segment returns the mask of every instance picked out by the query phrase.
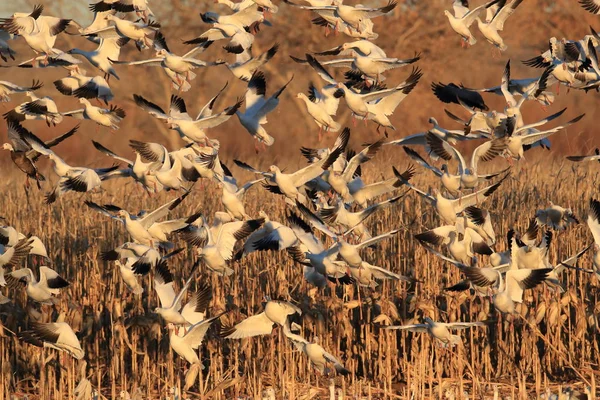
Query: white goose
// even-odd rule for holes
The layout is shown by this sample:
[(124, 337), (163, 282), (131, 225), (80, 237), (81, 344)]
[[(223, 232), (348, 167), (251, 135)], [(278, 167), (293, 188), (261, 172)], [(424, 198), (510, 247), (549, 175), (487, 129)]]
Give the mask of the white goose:
[(449, 323), (437, 322), (428, 317), (424, 317), (424, 323), (420, 324), (415, 324), (392, 326), (387, 326), (383, 329), (398, 330), (408, 330), (412, 332), (426, 332), (431, 336), (441, 342), (445, 347), (458, 345), (462, 343), (460, 336), (451, 334), (450, 330), (462, 330), (474, 327), (482, 327), (487, 325), (483, 322), (453, 322)]
[(477, 41), (470, 31), (470, 27), (476, 19), (483, 11), (491, 6), (499, 0), (494, 0), (483, 4), (471, 10), (466, 11), (465, 7), (458, 8), (454, 8), (455, 16), (449, 11), (445, 9), (444, 13), (448, 19), (453, 30), (461, 36), (461, 47), (466, 43), (469, 45), (474, 45)]
[(59, 111), (55, 102), (51, 98), (47, 96), (40, 98), (31, 91), (27, 91), (26, 94), (32, 100), (19, 105), (4, 115), (5, 119), (21, 122), (27, 120), (45, 120), (48, 127), (51, 124), (55, 126), (63, 121), (63, 117)]
[(42, 87), (43, 83), (39, 81), (34, 80), (31, 86), (20, 86), (10, 82), (6, 81), (0, 81), (0, 101), (4, 102), (8, 102), (11, 100), (10, 97), (11, 94), (18, 93), (32, 92)]
[(96, 36), (104, 39), (125, 38), (135, 41), (139, 48), (143, 46), (150, 47), (153, 42), (153, 37), (161, 26), (153, 21), (147, 22), (135, 22), (119, 18), (115, 15), (109, 14), (105, 16), (106, 20), (115, 24), (86, 34), (89, 36)]
[(28, 255), (31, 250), (31, 244), (30, 240), (26, 239), (22, 239), (13, 245), (14, 246), (1, 245), (3, 252), (0, 256), (0, 287), (5, 286), (7, 283), (4, 276), (5, 275), (4, 268), (5, 266), (9, 267), (13, 267), (19, 265), (22, 261), (26, 259)]
[(174, 324), (168, 324), (170, 344), (171, 348), (184, 359), (193, 365), (196, 364), (201, 364), (196, 350), (200, 347), (209, 328), (223, 314), (204, 320), (193, 325), (187, 331), (184, 336), (180, 336), (176, 331), (176, 328)]
[(299, 335), (287, 332), (286, 335), (292, 342), (298, 350), (302, 351), (309, 359), (311, 363), (315, 368), (318, 371), (323, 374), (329, 374), (330, 370), (327, 364), (332, 364), (337, 374), (347, 376), (351, 374), (351, 372), (343, 366), (341, 362), (335, 357), (326, 351), (318, 342), (318, 338), (314, 337), (314, 342), (309, 342)]
[(119, 128), (118, 124), (124, 119), (126, 115), (125, 111), (121, 108), (113, 105), (108, 109), (102, 108), (92, 105), (88, 99), (83, 97), (78, 100), (85, 107), (82, 109), (75, 110), (62, 113), (62, 115), (72, 117), (78, 119), (85, 119), (94, 121), (97, 124), (101, 126), (108, 127), (112, 130), (118, 130)]
[(507, 47), (502, 38), (497, 31), (503, 31), (504, 24), (508, 18), (513, 14), (517, 7), (521, 4), (523, 0), (513, 0), (506, 4), (506, 3), (498, 10), (490, 21), (484, 22), (477, 15), (476, 18), (480, 32), (483, 34), (487, 41), (496, 47), (501, 51), (505, 51)]
[(275, 139), (266, 132), (262, 125), (267, 123), (267, 115), (276, 108), (279, 103), (279, 97), (283, 92), (291, 81), (293, 77), (283, 86), (275, 92), (267, 99), (265, 99), (266, 89), (266, 79), (262, 72), (258, 71), (254, 73), (250, 79), (246, 93), (246, 108), (244, 112), (236, 111), (236, 115), (242, 125), (252, 137), (256, 139), (257, 143), (255, 146), (258, 151), (257, 145), (260, 141), (264, 145), (270, 146), (274, 143)]
[(92, 65), (100, 70), (104, 73), (104, 78), (109, 82), (110, 76), (114, 76), (116, 79), (120, 79), (112, 65), (114, 61), (119, 59), (121, 48), (130, 40), (127, 38), (116, 37), (114, 38), (100, 38), (99, 45), (94, 51), (86, 51), (76, 48), (69, 50), (66, 54), (71, 54), (80, 55), (86, 58)]
[[(29, 329), (20, 333), (19, 338), (28, 343), (41, 347), (53, 348), (57, 350), (64, 351), (68, 353), (76, 359), (82, 359), (85, 353), (81, 346), (80, 342), (72, 328), (65, 322), (46, 323), (30, 322)], [(62, 318), (59, 315), (59, 320)]]
[(284, 301), (267, 299), (263, 312), (249, 317), (231, 327), (223, 325), (220, 331), (220, 336), (227, 339), (239, 339), (261, 335), (266, 335), (271, 333), (275, 324), (283, 327), (284, 332), (290, 332), (290, 323), (288, 317), (295, 314), (302, 315), (302, 311), (298, 307), (291, 303)]
[(293, 230), (289, 227), (275, 221), (272, 221), (262, 209), (259, 213), (259, 217), (264, 219), (265, 221), (262, 227), (252, 233), (247, 239), (242, 249), (236, 254), (235, 259), (238, 260), (247, 255), (255, 251), (268, 250), (284, 250), (296, 244), (298, 240)]
[(37, 302), (43, 304), (53, 304), (53, 296), (58, 295), (61, 289), (71, 285), (55, 271), (45, 266), (40, 266), (39, 271), (40, 278), (38, 282), (35, 277), (31, 269), (27, 268), (16, 270), (6, 275), (7, 283), (11, 286), (16, 288), (21, 283), (26, 284), (26, 292), (28, 297)]

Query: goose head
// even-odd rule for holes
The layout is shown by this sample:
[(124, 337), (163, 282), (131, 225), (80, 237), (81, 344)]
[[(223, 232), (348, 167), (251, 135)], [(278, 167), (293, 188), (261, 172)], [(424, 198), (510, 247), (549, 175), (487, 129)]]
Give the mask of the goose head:
[(269, 167), (269, 171), (276, 174), (281, 173), (281, 172), (280, 168), (274, 165), (272, 165)]
[(14, 151), (14, 149), (12, 145), (13, 144), (7, 143), (5, 143), (2, 145), (2, 149), (12, 151)]
[(128, 218), (130, 216), (128, 212), (125, 210), (120, 210), (117, 212), (117, 216), (124, 218)]

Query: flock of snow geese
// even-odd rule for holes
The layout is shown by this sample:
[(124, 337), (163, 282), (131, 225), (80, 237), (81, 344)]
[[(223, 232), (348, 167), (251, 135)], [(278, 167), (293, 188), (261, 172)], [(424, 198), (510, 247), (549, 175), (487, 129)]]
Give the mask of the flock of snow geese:
[[(185, 43), (192, 49), (183, 55), (173, 54), (146, 0), (106, 0), (90, 5), (94, 20), (85, 28), (73, 20), (43, 15), (44, 5), (0, 20), (0, 57), (8, 65), (35, 69), (37, 78), (43, 76), (43, 68), (64, 68), (68, 75), (52, 83), (61, 94), (78, 98), (82, 108), (61, 112), (52, 98), (34, 94), (44, 84), (37, 79), (29, 87), (0, 80), (0, 100), (9, 101), (11, 96), (24, 94), (29, 98), (5, 114), (8, 138), (2, 149), (8, 150), (16, 167), (24, 173), (27, 193), (32, 179), (40, 189), (48, 180), (35, 165), (42, 156), (51, 159), (57, 182), (45, 194), (48, 205), (70, 192), (90, 193), (112, 179), (132, 179), (149, 193), (172, 189), (181, 195), (150, 213), (86, 201), (86, 206), (111, 219), (121, 222), (132, 240), (102, 254), (102, 259), (114, 262), (128, 288), (136, 295), (145, 291), (138, 278), (151, 272), (160, 304), (155, 310), (169, 327), (171, 348), (191, 365), (188, 375), (202, 366), (197, 351), (210, 327), (223, 313), (209, 316), (210, 288), (202, 285), (192, 296), (187, 294), (197, 269), (203, 267), (223, 277), (235, 274), (234, 263), (256, 251), (286, 251), (303, 268), (306, 281), (315, 286), (346, 284), (374, 287), (379, 280), (411, 281), (415, 280), (366, 262), (360, 252), (407, 229), (402, 227), (372, 237), (367, 220), (383, 208), (392, 207), (408, 192), (398, 193), (404, 187), (425, 199), (444, 224), (415, 236), (424, 247), (460, 270), (465, 279), (448, 290), (470, 290), (490, 299), (501, 314), (513, 314), (524, 293), (542, 283), (563, 291), (560, 275), (567, 269), (579, 269), (600, 275), (600, 202), (592, 198), (587, 221), (595, 243), (553, 266), (548, 257), (554, 230), (563, 230), (579, 222), (571, 211), (555, 204), (537, 212), (526, 232), (509, 231), (507, 252), (494, 252), (497, 240), (489, 212), (482, 207), (511, 173), (509, 168), (491, 173), (481, 173), (481, 164), (503, 156), (513, 165), (532, 147), (550, 148), (549, 137), (582, 119), (582, 114), (551, 128), (541, 128), (566, 113), (566, 108), (533, 123), (526, 123), (520, 107), (529, 100), (548, 107), (553, 102), (552, 84), (586, 91), (600, 87), (600, 71), (596, 51), (600, 38), (594, 30), (581, 40), (549, 39), (549, 49), (524, 63), (541, 71), (538, 78), (512, 79), (509, 60), (498, 87), (475, 89), (449, 83), (432, 83), (432, 91), (441, 102), (456, 104), (470, 115), (465, 119), (445, 110), (460, 129), (445, 129), (430, 117), (431, 129), (396, 140), (387, 141), (387, 130), (395, 130), (390, 117), (422, 78), (418, 55), (408, 59), (393, 58), (375, 44), (374, 19), (394, 11), (395, 1), (380, 7), (350, 6), (339, 0), (306, 0), (307, 5), (285, 0), (287, 7), (314, 13), (313, 24), (357, 40), (310, 54), (290, 56), (299, 64), (296, 74), (317, 74), (324, 82), (296, 96), (304, 101), (306, 113), (318, 127), (320, 141), (324, 132), (340, 132), (331, 147), (301, 149), (309, 165), (294, 172), (274, 164), (265, 172), (237, 159), (235, 165), (256, 175), (256, 179), (240, 184), (219, 157), (220, 143), (207, 134), (236, 115), (242, 127), (254, 138), (257, 153), (277, 140), (265, 130), (268, 114), (277, 108), (290, 80), (267, 96), (267, 80), (260, 68), (277, 54), (277, 44), (259, 56), (251, 48), (263, 25), (270, 25), (279, 8), (269, 0), (217, 1), (232, 10), (228, 13), (205, 12), (199, 16), (211, 28)], [(127, 114), (116, 104), (110, 85), (127, 73), (135, 73), (136, 65), (158, 66), (170, 79), (175, 92), (166, 111), (152, 100), (133, 93), (135, 104), (179, 134), (186, 146), (172, 151), (160, 144), (130, 140), (136, 159), (118, 155), (96, 140), (92, 145), (116, 164), (105, 169), (69, 166), (52, 148), (75, 134), (80, 125), (49, 141), (42, 141), (25, 126), (29, 120), (45, 120), (48, 125), (58, 125), (68, 117), (91, 121), (89, 125), (116, 130)], [(50, 259), (40, 238), (19, 232), (5, 223), (0, 229), (0, 286), (24, 290), (31, 301), (50, 305), (70, 283), (46, 265), (37, 271), (18, 267), (29, 255)], [(300, 326), (288, 318), (302, 311), (290, 301), (267, 299), (263, 312), (220, 330), (222, 338), (237, 339), (269, 334), (275, 325), (281, 326), (286, 337), (323, 373), (351, 374), (339, 359), (318, 344), (302, 338)], [(509, 17), (527, 0), (494, 0), (469, 9), (468, 0), (454, 0), (453, 11), (444, 12), (464, 47), (477, 43), (471, 25), (476, 21), (480, 32), (499, 54), (508, 48), (500, 34)], [(237, 78), (247, 82), (245, 97), (219, 111), (214, 109), (227, 84), (192, 118), (180, 93), (191, 90), (197, 69), (223, 65)], [(413, 162), (438, 177), (441, 189), (429, 194), (410, 183), (415, 171), (414, 165), (382, 181), (367, 183), (361, 179), (361, 165), (373, 159), (384, 145), (398, 145)], [(31, 344), (63, 350), (79, 360), (86, 356), (77, 335), (65, 321), (49, 323), (33, 322), (18, 336)], [(177, 219), (166, 219), (192, 192), (193, 183), (205, 179), (218, 185), (224, 210), (215, 212), (210, 225), (205, 212)], [(247, 214), (244, 202), (245, 193), (258, 182), (268, 191), (282, 196), (287, 205), (287, 221), (274, 222), (262, 211), (257, 218)], [(383, 129), (386, 134), (357, 153), (346, 151), (351, 131), (334, 120), (342, 97), (354, 120)], [(444, 345), (459, 345), (462, 339), (450, 331), (485, 326), (486, 321), (442, 323), (426, 318), (423, 323), (385, 327), (428, 333)], [(194, 270), (177, 293), (168, 260), (181, 250), (171, 251), (173, 236), (182, 239), (195, 249)], [(81, 35), (98, 46), (94, 50), (72, 49), (65, 51), (53, 47), (59, 34)], [(224, 52), (235, 55), (234, 63), (196, 59), (215, 41), (223, 43)], [(384, 84), (386, 71), (413, 65), (410, 75), (401, 83)], [(36, 56), (13, 65), (17, 55), (10, 42), (23, 39)], [(489, 110), (481, 93), (505, 96), (505, 110)], [(119, 60), (121, 48), (132, 42), (143, 57), (137, 61)], [(576, 260), (590, 248), (595, 250), (592, 270), (577, 268)], [(469, 159), (455, 146), (472, 139), (480, 142)], [(580, 0), (581, 6), (593, 13), (600, 13), (600, 0)], [(600, 160), (598, 151), (593, 155), (568, 157), (575, 162)], [(329, 68), (345, 68), (344, 80), (335, 79)], [(489, 266), (479, 266), (477, 255), (489, 255)], [(444, 246), (449, 257), (433, 249)], [(84, 385), (78, 388), (80, 394), (92, 390)], [(538, 231), (545, 228), (542, 241), (538, 243)], [(440, 159), (445, 163), (439, 168), (433, 164)], [(2, 304), (11, 301), (0, 294)]]

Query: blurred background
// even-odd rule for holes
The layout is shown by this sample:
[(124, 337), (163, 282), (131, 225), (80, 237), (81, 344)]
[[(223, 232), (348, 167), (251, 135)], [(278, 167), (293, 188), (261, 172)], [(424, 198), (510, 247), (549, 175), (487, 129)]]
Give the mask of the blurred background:
[[(500, 58), (492, 56), (492, 47), (473, 26), (478, 43), (469, 49), (461, 48), (459, 36), (452, 31), (442, 11), (452, 9), (452, 0), (399, 0), (399, 5), (391, 15), (375, 19), (376, 44), (383, 48), (390, 57), (408, 58), (419, 52), (422, 58), (417, 64), (425, 74), (416, 88), (390, 119), (398, 130), (388, 132), (390, 140), (429, 129), (428, 118), (433, 115), (445, 128), (459, 128), (444, 114), (444, 107), (461, 116), (467, 116), (460, 106), (442, 104), (430, 91), (431, 82), (461, 83), (468, 87), (479, 88), (498, 85), (507, 60), (512, 59), (512, 78), (538, 77), (542, 70), (525, 67), (520, 61), (536, 56), (547, 49), (549, 37), (579, 39), (589, 32), (590, 25), (600, 31), (600, 19), (582, 9), (576, 0), (526, 0), (508, 21), (503, 36), (509, 48)], [(288, 56), (302, 56), (308, 51), (324, 50), (352, 40), (344, 35), (324, 37), (324, 28), (311, 25), (313, 13), (291, 7), (281, 1), (278, 13), (270, 17), (273, 27), (262, 26), (254, 45), (254, 54), (259, 54), (279, 42), (278, 54), (262, 68), (267, 76), (267, 96), (294, 75), (294, 80), (281, 97), (280, 105), (270, 116), (266, 129), (276, 140), (275, 145), (255, 156), (253, 140), (234, 118), (207, 134), (221, 142), (221, 159), (228, 162), (235, 158), (254, 159), (260, 168), (274, 163), (296, 165), (303, 162), (298, 146), (324, 147), (334, 141), (334, 134), (326, 135), (322, 144), (317, 141), (318, 128), (306, 113), (302, 100), (295, 97), (298, 92), (306, 92), (309, 82), (315, 82), (319, 88), (323, 83), (310, 67), (294, 63)], [(94, 122), (67, 118), (57, 127), (48, 128), (43, 121), (28, 122), (24, 125), (43, 138), (54, 136), (82, 122), (80, 132), (56, 148), (57, 153), (76, 165), (96, 165), (110, 162), (92, 147), (91, 140), (97, 140), (122, 155), (132, 157), (133, 152), (128, 146), (128, 139), (159, 142), (173, 149), (183, 145), (176, 132), (168, 130), (166, 126), (135, 106), (131, 97), (135, 92), (166, 109), (173, 90), (167, 76), (157, 67), (115, 65), (121, 80), (110, 79), (110, 84), (115, 95), (113, 103), (126, 110), (127, 116), (115, 133), (102, 128), (97, 134)], [(534, 158), (588, 152), (600, 143), (594, 136), (599, 96), (596, 92), (568, 91), (562, 86), (555, 103), (545, 112), (536, 101), (524, 105), (525, 122), (531, 122), (568, 106), (568, 110), (556, 123), (564, 122), (583, 112), (588, 115), (578, 124), (552, 137), (553, 151), (534, 150), (527, 155)], [(207, 1), (168, 0), (150, 2), (173, 53), (182, 54), (192, 48), (181, 42), (194, 37), (210, 28), (197, 14), (210, 10), (225, 14), (232, 12), (226, 6)], [(228, 81), (229, 86), (215, 108), (220, 111), (245, 93), (246, 83), (238, 80), (223, 66), (198, 69), (190, 91), (181, 94), (193, 116)], [(76, 98), (62, 96), (51, 82), (68, 75), (63, 68), (25, 69), (8, 66), (12, 63), (2, 63), (0, 79), (22, 85), (29, 84), (33, 78), (42, 80), (46, 85), (37, 93), (53, 97), (62, 112), (81, 108)], [(55, 0), (44, 3), (44, 14), (73, 19), (85, 26), (93, 18), (86, 1)], [(379, 139), (375, 124), (353, 127), (351, 145), (356, 146)], [(55, 46), (65, 51), (75, 47), (91, 51), (96, 45), (82, 38), (61, 33)], [(37, 1), (0, 2), (0, 16), (7, 16), (15, 12), (29, 12)], [(210, 61), (221, 58), (233, 63), (233, 55), (227, 54), (217, 42), (197, 58)], [(155, 53), (149, 49), (140, 53), (131, 42), (121, 52), (120, 60), (139, 60), (152, 57)], [(386, 72), (388, 86), (400, 83), (410, 74), (411, 66)], [(18, 53), (17, 61), (27, 60), (34, 55), (21, 38), (10, 43)], [(342, 101), (336, 119), (344, 126), (352, 126), (350, 112)], [(503, 97), (483, 94), (490, 108), (502, 110), (505, 105)], [(4, 113), (24, 101), (24, 95), (12, 95), (12, 102), (0, 105)], [(405, 156), (399, 147), (386, 148), (385, 156), (391, 160)], [(83, 59), (82, 65), (92, 77), (99, 72)], [(0, 124), (2, 140), (6, 137), (6, 125), (3, 120)], [(10, 155), (5, 152), (0, 162), (6, 167)], [(382, 1), (365, 1), (366, 5), (382, 5)], [(343, 70), (330, 69), (338, 77), (342, 78)], [(480, 1), (471, 0), (471, 7), (479, 5)]]

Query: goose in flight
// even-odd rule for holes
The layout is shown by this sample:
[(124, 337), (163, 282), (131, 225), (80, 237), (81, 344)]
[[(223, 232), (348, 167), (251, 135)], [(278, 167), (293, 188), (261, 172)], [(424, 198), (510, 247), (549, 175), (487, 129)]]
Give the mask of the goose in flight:
[(181, 137), (192, 143), (211, 146), (211, 143), (206, 134), (205, 130), (219, 125), (225, 122), (238, 111), (243, 101), (239, 100), (233, 105), (216, 114), (213, 114), (214, 105), (221, 94), (227, 86), (227, 83), (201, 110), (194, 120), (188, 113), (185, 101), (180, 97), (173, 95), (171, 96), (170, 107), (167, 113), (157, 105), (136, 94), (133, 95), (135, 103), (141, 108), (157, 119), (165, 121), (171, 129), (177, 130)]
[(55, 296), (59, 294), (61, 290), (71, 284), (63, 278), (55, 271), (46, 266), (41, 266), (39, 270), (40, 279), (36, 280), (32, 270), (28, 268), (19, 269), (11, 272), (5, 276), (7, 284), (15, 289), (21, 284), (27, 285), (25, 291), (30, 299), (42, 304), (54, 304), (53, 300)]
[(42, 53), (46, 59), (50, 56), (62, 53), (63, 52), (53, 47), (55, 43), (58, 35), (67, 29), (71, 23), (71, 19), (64, 19), (42, 15), (45, 6), (37, 4), (30, 14), (22, 13), (15, 13), (10, 17), (0, 19), (0, 29), (14, 35), (18, 35), (24, 38), (29, 47), (37, 54)]
[[(493, 250), (489, 247), (484, 238), (471, 228), (452, 225), (444, 225), (416, 235), (415, 238), (421, 242), (425, 242), (434, 245), (446, 245), (451, 256), (464, 264), (469, 265), (475, 254), (480, 254), (489, 255), (493, 254)], [(463, 238), (460, 240), (461, 234)]]
[(6, 286), (7, 282), (5, 278), (5, 274), (4, 267), (14, 267), (20, 264), (24, 260), (26, 259), (32, 249), (32, 239), (24, 238), (19, 240), (11, 246), (7, 246), (8, 243), (2, 245), (3, 252), (0, 256), (0, 287)]
[[(228, 266), (233, 258), (233, 250), (238, 240), (243, 240), (260, 227), (264, 221), (262, 218), (253, 220), (228, 222), (220, 224), (215, 233), (207, 226), (205, 221), (203, 221), (204, 227), (204, 231), (207, 235), (205, 245), (197, 249), (197, 253), (201, 260), (204, 262), (208, 269), (222, 276), (231, 276), (235, 271)], [(225, 215), (230, 219), (229, 215)]]
[(501, 0), (494, 0), (483, 4), (471, 10), (463, 6), (459, 7), (454, 7), (454, 16), (450, 11), (446, 10), (444, 12), (453, 30), (461, 36), (461, 47), (464, 47), (465, 43), (468, 45), (474, 45), (477, 41), (470, 31), (470, 27), (484, 10)]
[(265, 220), (262, 227), (252, 233), (245, 242), (243, 247), (235, 256), (235, 260), (239, 260), (245, 256), (255, 251), (270, 250), (284, 250), (296, 244), (298, 240), (293, 230), (289, 227), (280, 223), (270, 219), (266, 212), (260, 210), (259, 217)]
[(71, 326), (63, 321), (51, 323), (30, 322), (28, 326), (28, 330), (24, 331), (19, 334), (19, 339), (27, 343), (40, 347), (47, 347), (66, 352), (78, 360), (82, 359), (85, 355), (78, 338)]
[(523, 0), (513, 0), (506, 4), (506, 0), (503, 0), (499, 8), (491, 20), (484, 23), (478, 15), (476, 18), (480, 32), (484, 35), (488, 42), (495, 46), (500, 51), (505, 51), (507, 47), (503, 39), (499, 34), (498, 31), (503, 31), (505, 21), (515, 12), (517, 7), (521, 4)]
[(102, 76), (89, 77), (85, 75), (85, 71), (77, 67), (69, 71), (69, 75), (66, 77), (52, 82), (58, 91), (67, 96), (74, 96), (79, 98), (96, 99), (102, 100), (106, 105), (115, 97), (107, 81)]
[(494, 193), (505, 179), (510, 175), (508, 173), (496, 183), (481, 189), (468, 195), (462, 197), (458, 199), (451, 199), (445, 198), (436, 188), (434, 191), (435, 196), (432, 196), (418, 189), (411, 184), (407, 182), (405, 184), (426, 200), (433, 206), (440, 217), (446, 224), (455, 224), (457, 220), (457, 215), (466, 209), (467, 207), (472, 206), (486, 199)]
[(506, 169), (497, 173), (482, 175), (478, 174), (478, 163), (490, 161), (502, 154), (507, 147), (507, 142), (506, 138), (495, 139), (485, 142), (476, 148), (472, 154), (471, 159), (468, 165), (461, 153), (447, 142), (436, 135), (432, 133), (427, 133), (426, 140), (431, 150), (439, 157), (447, 161), (454, 159), (459, 160), (460, 189), (475, 189), (479, 183), (492, 178), (507, 171)]
[(364, 57), (387, 58), (385, 51), (371, 41), (363, 39), (351, 42), (347, 42), (331, 49), (312, 53), (315, 55), (321, 56), (336, 55), (350, 55), (354, 52)]
[(199, 13), (203, 22), (211, 24), (217, 23), (225, 25), (234, 25), (241, 29), (249, 27), (254, 23), (263, 20), (265, 16), (263, 14), (262, 7), (255, 3), (229, 15), (220, 15), (214, 12)]
[(189, 277), (177, 295), (173, 286), (173, 277), (165, 261), (161, 261), (155, 268), (154, 287), (160, 301), (161, 306), (155, 308), (154, 312), (158, 314), (166, 323), (176, 325), (176, 330), (181, 326), (187, 328), (205, 319), (205, 313), (212, 296), (210, 287), (206, 285), (200, 288), (190, 299), (184, 306), (183, 300), (194, 277), (196, 271), (199, 266), (199, 261), (195, 262)]
[[(92, 105), (87, 98), (82, 97), (78, 100), (83, 106), (84, 108), (62, 113), (62, 115), (72, 117), (78, 119), (92, 120), (92, 121), (101, 126), (107, 127), (113, 130), (118, 130), (119, 128), (118, 124), (125, 118), (126, 114), (124, 110), (118, 106), (112, 105), (108, 109), (99, 107)], [(98, 125), (96, 129), (98, 130)]]
[(144, 47), (151, 47), (154, 41), (154, 37), (161, 25), (153, 21), (145, 22), (142, 21), (136, 22), (120, 18), (115, 15), (109, 14), (105, 16), (106, 20), (113, 23), (113, 25), (109, 25), (103, 28), (87, 33), (86, 36), (98, 37), (104, 39), (128, 39), (136, 42), (136, 46), (140, 49)]
[(451, 330), (462, 330), (474, 327), (482, 327), (487, 325), (483, 322), (453, 322), (449, 323), (437, 322), (428, 317), (424, 317), (424, 323), (416, 324), (389, 326), (385, 326), (384, 329), (393, 330), (407, 330), (413, 332), (427, 332), (432, 337), (441, 342), (444, 347), (453, 346), (462, 344), (461, 336), (451, 334)]
[(140, 61), (112, 61), (116, 64), (136, 65), (159, 66), (163, 68), (168, 75), (171, 70), (178, 79), (177, 85), (181, 88), (185, 84), (184, 79), (188, 84), (197, 76), (191, 71), (197, 68), (215, 66), (225, 63), (219, 60), (212, 62), (207, 62), (194, 58), (195, 54), (205, 49), (202, 47), (195, 48), (183, 55), (179, 56), (171, 52), (167, 44), (166, 39), (159, 30), (157, 31), (154, 40), (154, 46), (157, 50), (156, 57)]
[(26, 94), (32, 100), (27, 102), (22, 103), (3, 115), (6, 121), (13, 120), (18, 122), (22, 122), (28, 120), (44, 120), (48, 126), (53, 125), (55, 126), (63, 121), (63, 117), (59, 111), (56, 104), (53, 99), (47, 96), (40, 98), (31, 91), (27, 91)]
[(542, 209), (536, 211), (535, 215), (538, 223), (549, 227), (555, 230), (564, 230), (574, 224), (580, 224), (578, 219), (570, 208), (564, 208), (551, 202), (548, 208)]
[(120, 52), (122, 47), (129, 42), (129, 38), (119, 37), (112, 38), (100, 38), (98, 47), (92, 51), (87, 51), (76, 48), (73, 48), (66, 53), (69, 54), (80, 55), (86, 58), (90, 64), (97, 68), (104, 73), (104, 78), (107, 82), (110, 80), (110, 76), (114, 76), (118, 80), (120, 79), (112, 65), (114, 61), (118, 60), (120, 56)]
[(223, 325), (219, 333), (221, 337), (228, 339), (240, 339), (244, 338), (271, 334), (274, 325), (278, 325), (282, 327), (284, 332), (291, 332), (289, 316), (296, 314), (302, 315), (301, 309), (293, 304), (282, 300), (277, 300), (267, 299), (263, 312), (249, 317), (233, 326), (229, 326)]
[(435, 96), (443, 103), (452, 103), (483, 111), (488, 111), (489, 107), (485, 103), (482, 96), (477, 92), (466, 88), (462, 85), (458, 86), (454, 83), (444, 84), (440, 82), (437, 83), (433, 82), (431, 88)]
[[(45, 181), (45, 177), (39, 172), (35, 163), (42, 154), (38, 151), (34, 150), (24, 137), (31, 137), (33, 134), (17, 122), (10, 119), (7, 123), (7, 135), (10, 143), (4, 143), (2, 147), (4, 149), (10, 151), (12, 161), (20, 170), (26, 174), (26, 178), (25, 187), (28, 188), (30, 178), (35, 180), (39, 189), (41, 189), (40, 181)], [(50, 148), (57, 145), (77, 132), (79, 125), (65, 133), (51, 140), (44, 142), (46, 147)]]
[(319, 176), (331, 166), (345, 149), (350, 136), (350, 130), (346, 127), (336, 140), (332, 149), (327, 157), (317, 162), (311, 164), (292, 173), (283, 173), (279, 167), (274, 165), (269, 167), (269, 172), (263, 172), (252, 169), (252, 172), (258, 173), (268, 178), (270, 182), (264, 187), (269, 191), (283, 195), (292, 202), (298, 199), (302, 202), (306, 201), (305, 196), (298, 190), (308, 182)]
[[(177, 249), (163, 256), (155, 248), (141, 244), (132, 242), (127, 242), (111, 250), (102, 251), (99, 258), (105, 261), (129, 260), (133, 260), (133, 263), (130, 267), (135, 273), (144, 275), (157, 266), (161, 262), (175, 256), (181, 252), (183, 248)], [(84, 203), (89, 207), (101, 213), (105, 212), (104, 207), (90, 201)]]
[(299, 335), (288, 332), (285, 336), (295, 345), (297, 349), (303, 352), (309, 359), (314, 368), (322, 374), (329, 374), (330, 372), (329, 364), (332, 364), (336, 373), (343, 376), (347, 376), (351, 374), (336, 357), (326, 351), (318, 342), (318, 338), (315, 337), (314, 342), (309, 342)]
[(226, 52), (234, 54), (240, 54), (244, 53), (245, 56), (251, 58), (251, 49), (254, 42), (254, 36), (253, 32), (257, 32), (262, 21), (260, 20), (247, 27), (243, 28), (230, 24), (226, 24), (214, 23), (211, 28), (196, 38), (184, 41), (184, 44), (203, 45), (208, 43), (226, 39), (228, 39), (228, 44), (222, 47)]
[(259, 71), (255, 71), (249, 81), (245, 97), (245, 112), (237, 111), (235, 112), (241, 124), (252, 137), (256, 139), (255, 148), (258, 152), (258, 143), (262, 143), (265, 146), (270, 146), (274, 143), (275, 139), (269, 135), (262, 125), (267, 123), (267, 115), (276, 108), (279, 103), (279, 97), (287, 87), (293, 78), (293, 76), (286, 84), (276, 91), (267, 99), (265, 98), (266, 90), (266, 80), (264, 74)]
[(169, 323), (168, 328), (170, 332), (169, 339), (170, 345), (173, 350), (192, 365), (200, 365), (200, 360), (197, 353), (197, 350), (201, 345), (208, 330), (213, 323), (224, 314), (221, 314), (201, 321), (189, 327), (184, 336), (180, 336), (177, 331), (176, 325)]
[(0, 101), (5, 102), (10, 102), (10, 95), (16, 93), (21, 93), (32, 92), (39, 89), (43, 86), (43, 83), (37, 80), (34, 80), (31, 86), (20, 86), (10, 82), (6, 81), (0, 81)]

